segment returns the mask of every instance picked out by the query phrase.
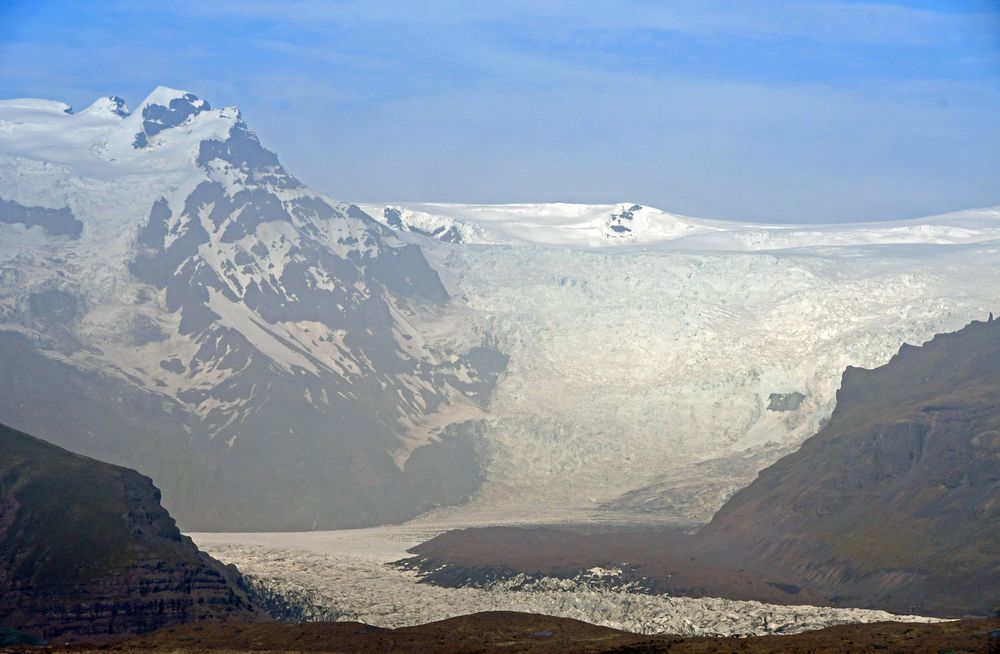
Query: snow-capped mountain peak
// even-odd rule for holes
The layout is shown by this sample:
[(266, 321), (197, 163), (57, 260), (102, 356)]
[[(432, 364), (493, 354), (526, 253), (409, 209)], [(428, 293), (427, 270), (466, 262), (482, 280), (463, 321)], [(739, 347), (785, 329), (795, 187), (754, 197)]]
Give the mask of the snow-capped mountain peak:
[(119, 119), (125, 118), (130, 115), (130, 111), (124, 99), (117, 96), (107, 96), (98, 99), (78, 115), (97, 116)]
[[(77, 116), (64, 112), (57, 103), (22, 101), (0, 103), (0, 332), (24, 336), (26, 352), (43, 371), (53, 356), (71, 371), (43, 384), (58, 386), (89, 380), (60, 392), (85, 396), (77, 406), (104, 406), (109, 397), (96, 389), (114, 387), (121, 401), (145, 403), (168, 436), (148, 434), (137, 413), (121, 418), (137, 436), (99, 425), (101, 410), (77, 417), (95, 433), (111, 431), (127, 441), (112, 448), (100, 435), (86, 452), (147, 470), (184, 505), (183, 469), (170, 466), (200, 450), (230, 477), (217, 488), (207, 479), (198, 487), (215, 499), (187, 496), (188, 517), (205, 502), (235, 521), (270, 514), (273, 526), (349, 524), (413, 514), (429, 502), (454, 501), (475, 478), (475, 468), (461, 471), (449, 487), (441, 488), (432, 477), (413, 478), (408, 471), (463, 452), (438, 445), (454, 421), (481, 413), (476, 395), (491, 387), (499, 367), (484, 371), (464, 353), (479, 344), (452, 333), (450, 343), (435, 343), (420, 335), (417, 325), (448, 308), (449, 295), (417, 246), (404, 243), (360, 210), (302, 186), (260, 142), (234, 107), (218, 109), (191, 93), (160, 86), (127, 116), (123, 101), (105, 97)], [(268, 460), (297, 476), (328, 481), (310, 487), (313, 498), (291, 513), (265, 504), (291, 501), (284, 491), (266, 499), (240, 466), (263, 466)], [(347, 505), (356, 484), (369, 482), (391, 487), (366, 510)], [(30, 400), (13, 405), (13, 394), (0, 404), (25, 420), (44, 421), (46, 411), (28, 411)], [(146, 448), (174, 448), (144, 463), (136, 454)], [(43, 435), (59, 434), (51, 425), (28, 425)]]
[(114, 96), (100, 98), (84, 111), (74, 115), (67, 104), (41, 100), (0, 101), (0, 155), (66, 165), (93, 178), (110, 178), (133, 174), (147, 174), (151, 172), (182, 174), (198, 164), (200, 143), (211, 140), (226, 141), (232, 128), (243, 123), (236, 107), (212, 109), (208, 103), (189, 93), (161, 87), (152, 93), (131, 114), (122, 99)]
[(152, 105), (169, 106), (174, 102), (178, 101), (207, 109), (210, 108), (207, 102), (199, 98), (193, 93), (189, 91), (173, 88), (161, 85), (154, 88), (138, 106), (137, 111), (141, 112), (145, 108)]
[(141, 104), (136, 114), (141, 116), (141, 129), (137, 132), (133, 141), (133, 148), (144, 148), (151, 144), (149, 140), (165, 130), (183, 125), (202, 113), (210, 111), (212, 107), (205, 101), (191, 93), (165, 87), (157, 87)]

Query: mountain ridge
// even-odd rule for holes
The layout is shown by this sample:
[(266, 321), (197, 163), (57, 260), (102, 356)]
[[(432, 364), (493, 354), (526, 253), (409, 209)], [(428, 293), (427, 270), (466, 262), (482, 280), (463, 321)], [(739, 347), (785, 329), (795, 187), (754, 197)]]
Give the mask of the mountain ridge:
[(973, 322), (958, 332), (938, 335), (920, 347), (906, 346), (884, 366), (874, 370), (848, 368), (831, 421), (797, 451), (764, 470), (753, 483), (735, 494), (698, 535), (704, 547), (726, 560), (743, 565), (780, 570), (842, 602), (862, 602), (909, 610), (928, 608), (954, 615), (973, 609), (983, 615), (1000, 607), (1000, 565), (995, 555), (1000, 549), (1000, 336), (1000, 324), (991, 317), (987, 322)]
[(869, 222), (818, 224), (773, 224), (690, 217), (630, 202), (609, 204), (538, 203), (485, 204), (430, 203), (362, 203), (362, 208), (379, 221), (396, 230), (447, 242), (471, 244), (530, 244), (588, 249), (638, 247), (678, 250), (710, 248), (731, 251), (762, 251), (824, 246), (834, 247), (913, 244), (955, 244), (985, 242), (1000, 239), (1000, 207), (986, 207), (912, 219)]
[(234, 567), (223, 565), (197, 549), (191, 539), (181, 534), (170, 516), (160, 505), (160, 494), (149, 478), (130, 470), (77, 455), (0, 424), (0, 623), (43, 639), (116, 639), (177, 623), (207, 620), (265, 621), (268, 617), (253, 606)]
[[(73, 410), (92, 438), (72, 437), (58, 427), (63, 420), (33, 406), (36, 401), (11, 384), (2, 418), (79, 450), (147, 470), (165, 487), (168, 503), (185, 525), (201, 528), (296, 528), (350, 526), (405, 519), (435, 505), (459, 502), (477, 487), (476, 445), (461, 425), (483, 413), (478, 395), (491, 386), (504, 364), (480, 373), (467, 355), (486, 346), (471, 333), (442, 343), (426, 343), (417, 326), (446, 310), (450, 298), (417, 246), (405, 242), (352, 205), (336, 202), (300, 184), (260, 142), (234, 107), (217, 109), (190, 93), (160, 86), (129, 115), (121, 103), (108, 98), (103, 110), (72, 114), (24, 101), (0, 104), (0, 196), (20, 211), (0, 235), (0, 330), (5, 331), (8, 352), (22, 374), (52, 374), (43, 381), (82, 401)], [(112, 379), (115, 392), (144, 407), (132, 416), (122, 413), (114, 430), (97, 407), (110, 400), (100, 389)], [(34, 223), (52, 224), (50, 206), (63, 206), (83, 227), (66, 239), (39, 232)], [(285, 476), (307, 480), (299, 491), (282, 481), (245, 473), (281, 469)], [(71, 376), (54, 372), (63, 365), (76, 369)], [(446, 467), (458, 467), (457, 474), (440, 475)]]

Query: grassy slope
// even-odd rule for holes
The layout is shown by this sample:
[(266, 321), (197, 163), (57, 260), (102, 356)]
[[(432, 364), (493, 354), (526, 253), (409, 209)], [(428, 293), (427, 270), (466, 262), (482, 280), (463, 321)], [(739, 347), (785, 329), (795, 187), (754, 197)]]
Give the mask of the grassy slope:
[(158, 495), (148, 479), (129, 469), (111, 465), (68, 452), (38, 439), (0, 425), (0, 496), (19, 505), (13, 522), (0, 532), (0, 560), (11, 577), (28, 581), (33, 585), (78, 585), (91, 581), (110, 570), (126, 566), (154, 544), (167, 563), (192, 558), (181, 544), (181, 536), (169, 515), (157, 505), (147, 504), (138, 509), (146, 513), (146, 524), (140, 527), (126, 518), (137, 509), (128, 499), (159, 501)]

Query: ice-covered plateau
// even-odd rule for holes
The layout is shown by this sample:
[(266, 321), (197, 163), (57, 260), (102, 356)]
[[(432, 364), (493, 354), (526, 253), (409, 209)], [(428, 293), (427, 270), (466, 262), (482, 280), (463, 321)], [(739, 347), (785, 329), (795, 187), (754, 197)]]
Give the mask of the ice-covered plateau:
[(871, 367), (884, 363), (904, 343), (918, 343), (988, 314), (1000, 301), (1000, 209), (977, 210), (906, 221), (827, 225), (759, 225), (691, 218), (629, 203), (613, 205), (527, 204), (501, 205), (401, 204), (361, 205), (364, 210), (421, 247), (478, 333), (511, 358), (489, 404), (490, 418), (479, 427), (490, 454), (484, 486), (467, 506), (434, 516), (460, 515), (485, 520), (499, 516), (586, 516), (590, 518), (706, 521), (731, 492), (751, 481), (759, 470), (817, 431), (831, 413), (842, 371), (849, 365)]
[(106, 98), (75, 114), (63, 103), (38, 100), (0, 100), (0, 366), (0, 420), (74, 450), (140, 469), (164, 489), (164, 503), (186, 529), (269, 530), (332, 528), (401, 521), (429, 511), (437, 522), (627, 520), (702, 522), (757, 471), (816, 431), (830, 414), (844, 367), (880, 365), (905, 342), (918, 342), (986, 315), (1000, 296), (1000, 210), (986, 209), (904, 222), (825, 226), (778, 226), (692, 219), (637, 205), (347, 205), (304, 186), (259, 141), (235, 108), (216, 109), (190, 93), (159, 87), (132, 113), (119, 98)]

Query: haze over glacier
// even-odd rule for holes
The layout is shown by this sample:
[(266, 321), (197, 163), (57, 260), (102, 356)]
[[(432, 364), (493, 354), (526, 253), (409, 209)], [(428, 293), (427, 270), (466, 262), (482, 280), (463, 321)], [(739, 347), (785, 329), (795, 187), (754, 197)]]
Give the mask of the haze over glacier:
[(984, 209), (904, 222), (822, 226), (755, 225), (684, 217), (629, 202), (605, 205), (536, 205), (344, 204), (301, 185), (259, 141), (235, 108), (217, 109), (190, 93), (160, 87), (131, 113), (118, 98), (104, 98), (77, 114), (58, 101), (0, 101), (0, 363), (11, 372), (0, 394), (0, 420), (78, 451), (135, 467), (153, 477), (182, 525), (195, 528), (259, 530), (333, 528), (402, 521), (435, 509), (435, 518), (513, 520), (617, 519), (639, 513), (650, 519), (699, 523), (767, 464), (814, 433), (830, 415), (843, 368), (880, 365), (905, 342), (916, 343), (984, 316), (999, 296), (1000, 210)]

